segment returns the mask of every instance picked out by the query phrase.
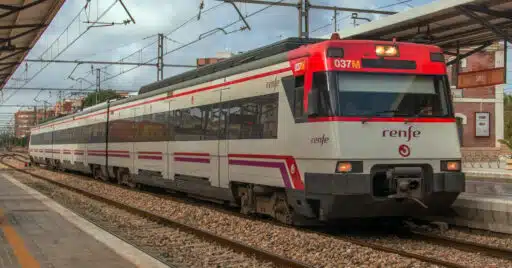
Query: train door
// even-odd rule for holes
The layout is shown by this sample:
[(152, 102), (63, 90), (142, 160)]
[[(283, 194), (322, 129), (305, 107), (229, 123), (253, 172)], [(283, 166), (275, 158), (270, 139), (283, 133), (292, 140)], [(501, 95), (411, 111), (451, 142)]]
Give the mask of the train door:
[[(229, 107), (222, 103), (224, 100), (223, 93), (230, 87), (220, 88), (219, 100), (220, 104), (217, 109), (218, 127), (219, 134), (217, 155), (218, 161), (218, 186), (224, 188), (229, 188), (229, 160), (228, 162), (229, 144), (227, 134), (228, 117)], [(226, 79), (223, 80), (226, 82)]]
[(132, 174), (138, 174), (138, 170), (136, 158), (137, 158), (137, 152), (135, 151), (136, 143), (139, 142), (139, 141), (141, 137), (139, 131), (139, 127), (142, 115), (143, 110), (142, 112), (141, 106), (136, 106), (131, 110), (132, 112), (132, 118), (131, 122), (132, 126), (132, 132), (133, 134), (131, 146), (128, 147), (131, 152), (131, 159), (130, 163), (131, 171)]
[(173, 159), (172, 155), (171, 142), (174, 138), (174, 132), (175, 130), (173, 120), (173, 112), (171, 109), (171, 104), (172, 100), (168, 100), (167, 103), (167, 122), (166, 126), (167, 130), (167, 136), (164, 155), (165, 165), (166, 165), (164, 178), (167, 179), (174, 179), (174, 173), (172, 167)]

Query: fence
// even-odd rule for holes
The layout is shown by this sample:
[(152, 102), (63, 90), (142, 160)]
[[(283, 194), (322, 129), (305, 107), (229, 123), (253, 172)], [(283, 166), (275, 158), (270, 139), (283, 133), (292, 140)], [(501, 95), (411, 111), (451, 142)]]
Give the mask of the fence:
[(462, 166), (465, 168), (484, 168), (488, 169), (490, 168), (497, 169), (501, 169), (505, 168), (507, 159), (510, 157), (510, 152), (506, 151), (494, 150), (466, 150), (462, 152)]

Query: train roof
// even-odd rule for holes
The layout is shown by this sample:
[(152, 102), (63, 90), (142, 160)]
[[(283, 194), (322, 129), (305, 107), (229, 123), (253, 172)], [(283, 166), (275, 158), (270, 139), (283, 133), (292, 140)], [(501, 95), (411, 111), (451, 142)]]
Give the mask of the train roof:
[[(58, 122), (82, 116), (95, 111), (107, 108), (109, 102), (114, 105), (118, 105), (127, 102), (150, 96), (154, 94), (158, 94), (158, 90), (170, 86), (179, 84), (186, 81), (195, 80), (202, 77), (206, 79), (211, 77), (212, 74), (238, 66), (262, 60), (298, 48), (303, 45), (312, 44), (328, 40), (329, 39), (313, 38), (306, 39), (302, 38), (289, 38), (234, 56), (214, 64), (207, 65), (196, 69), (179, 74), (157, 82), (152, 83), (142, 87), (139, 91), (139, 95), (131, 98), (125, 98), (121, 100), (111, 101), (101, 103), (73, 114), (51, 120), (35, 127), (38, 128)], [(143, 94), (151, 92), (151, 94)]]
[(302, 38), (288, 38), (283, 40), (234, 56), (213, 64), (208, 65), (173, 76), (147, 85), (140, 88), (139, 94), (145, 93), (165, 87), (183, 82), (231, 68), (237, 66), (272, 56), (295, 49), (303, 45), (316, 43), (328, 40), (326, 39), (310, 38), (306, 39)]

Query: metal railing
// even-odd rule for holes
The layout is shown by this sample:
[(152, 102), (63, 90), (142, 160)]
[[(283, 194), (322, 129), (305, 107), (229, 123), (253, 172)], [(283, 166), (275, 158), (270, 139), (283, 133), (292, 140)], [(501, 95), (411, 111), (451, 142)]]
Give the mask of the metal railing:
[(501, 169), (506, 166), (506, 161), (509, 156), (507, 155), (490, 155), (487, 153), (475, 151), (471, 152), (467, 152), (463, 154), (462, 162), (462, 166), (466, 168), (494, 168)]

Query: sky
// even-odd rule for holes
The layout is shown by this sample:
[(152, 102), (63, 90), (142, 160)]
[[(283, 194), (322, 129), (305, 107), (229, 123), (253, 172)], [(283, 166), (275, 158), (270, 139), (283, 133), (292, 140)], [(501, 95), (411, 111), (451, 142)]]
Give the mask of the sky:
[[(136, 62), (146, 62), (157, 57), (156, 34), (161, 33), (168, 34), (163, 50), (169, 54), (164, 57), (164, 64), (195, 64), (196, 58), (205, 57), (214, 57), (218, 51), (242, 52), (272, 43), (284, 38), (297, 36), (297, 9), (274, 6), (247, 18), (252, 30), (236, 31), (245, 24), (239, 22), (226, 29), (227, 35), (219, 31), (198, 42), (172, 52), (173, 49), (196, 39), (200, 35), (218, 27), (223, 27), (237, 20), (239, 16), (230, 4), (221, 4), (216, 0), (204, 0), (204, 9), (215, 8), (201, 15), (200, 20), (192, 19), (190, 23), (176, 30), (180, 25), (198, 14), (200, 0), (123, 0), (135, 20), (135, 24), (94, 27), (86, 31), (88, 25), (85, 21), (94, 21), (102, 12), (107, 11), (100, 22), (121, 22), (129, 18), (119, 2), (107, 10), (114, 0), (91, 0), (89, 9), (82, 11), (87, 0), (67, 0), (41, 38), (28, 55), (29, 59), (41, 58), (46, 59), (117, 61), (131, 54), (125, 61)], [(24, 66), (20, 66), (6, 87), (27, 87), (84, 88), (95, 89), (96, 75), (91, 69), (101, 68), (100, 78), (102, 90), (107, 88), (136, 91), (143, 85), (156, 81), (157, 77), (156, 67), (150, 66), (137, 67), (130, 71), (132, 66), (82, 64), (75, 68), (76, 64), (68, 64), (54, 63), (50, 64), (30, 63), (27, 70)], [(43, 105), (45, 101), (54, 104), (59, 95), (57, 91), (20, 91), (6, 90), (3, 94), (4, 104)], [(396, 0), (310, 0), (314, 4), (373, 9), (402, 1)], [(317, 37), (332, 33), (334, 26), (321, 27), (332, 22), (333, 11), (310, 10), (310, 25), (311, 35)], [(385, 9), (399, 12), (433, 2), (428, 0), (412, 0), (405, 4), (395, 5)], [(354, 27), (351, 19), (346, 18), (351, 13), (343, 12), (338, 15), (339, 29)], [(244, 16), (266, 7), (261, 5), (237, 4)], [(167, 66), (164, 70), (164, 78), (190, 69)], [(19, 108), (11, 107), (0, 107), (0, 113), (14, 112)], [(374, 20), (380, 16), (368, 14), (359, 15)], [(283, 0), (287, 2), (295, 2), (295, 0)], [(69, 93), (62, 96), (69, 97)]]

